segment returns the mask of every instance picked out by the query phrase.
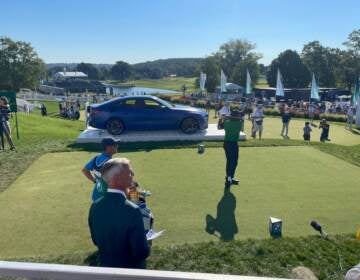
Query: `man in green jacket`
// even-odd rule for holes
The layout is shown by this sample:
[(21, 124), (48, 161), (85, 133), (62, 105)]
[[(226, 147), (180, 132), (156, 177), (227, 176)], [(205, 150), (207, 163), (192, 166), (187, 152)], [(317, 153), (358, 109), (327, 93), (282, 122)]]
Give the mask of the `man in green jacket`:
[(115, 158), (107, 161), (103, 166), (101, 171), (102, 179), (107, 185), (107, 191), (105, 195), (93, 203), (90, 209), (88, 221), (92, 239), (94, 244), (98, 247), (100, 259), (100, 265), (104, 267), (137, 268), (146, 268), (145, 260), (149, 256), (150, 250), (146, 238), (142, 215), (138, 206), (126, 199), (126, 191), (132, 185), (134, 173), (128, 159), (124, 158)]
[(238, 159), (239, 149), (238, 147), (239, 135), (243, 125), (243, 121), (241, 117), (241, 113), (237, 110), (231, 111), (231, 116), (227, 118), (224, 122), (225, 137), (223, 146), (225, 151), (226, 159), (226, 168), (225, 187), (229, 187), (233, 184), (238, 185), (240, 181), (234, 178), (236, 168), (238, 163)]

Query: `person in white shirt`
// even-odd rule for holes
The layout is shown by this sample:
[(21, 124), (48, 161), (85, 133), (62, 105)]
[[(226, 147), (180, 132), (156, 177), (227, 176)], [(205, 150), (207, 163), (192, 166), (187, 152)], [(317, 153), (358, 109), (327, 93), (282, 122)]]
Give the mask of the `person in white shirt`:
[(258, 104), (256, 108), (254, 113), (252, 115), (253, 127), (252, 136), (255, 140), (257, 132), (259, 132), (259, 138), (261, 141), (263, 128), (263, 123), (264, 115), (263, 108), (262, 104)]
[(223, 117), (229, 117), (231, 114), (230, 106), (230, 102), (226, 101), (223, 107), (220, 109), (218, 113), (220, 118)]
[(223, 129), (223, 124), (225, 119), (231, 115), (230, 102), (226, 101), (223, 107), (220, 109), (218, 113), (219, 117), (218, 125), (218, 129)]

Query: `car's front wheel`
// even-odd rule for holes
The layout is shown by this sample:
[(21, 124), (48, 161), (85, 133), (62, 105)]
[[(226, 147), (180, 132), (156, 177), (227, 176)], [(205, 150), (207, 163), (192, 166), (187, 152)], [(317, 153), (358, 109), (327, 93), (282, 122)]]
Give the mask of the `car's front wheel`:
[(197, 120), (193, 118), (185, 118), (182, 122), (180, 127), (183, 132), (187, 134), (192, 134), (198, 131), (199, 129), (199, 124)]
[(111, 119), (107, 122), (106, 126), (106, 130), (107, 130), (109, 134), (114, 135), (118, 135), (122, 134), (125, 128), (125, 127), (122, 121), (118, 119)]

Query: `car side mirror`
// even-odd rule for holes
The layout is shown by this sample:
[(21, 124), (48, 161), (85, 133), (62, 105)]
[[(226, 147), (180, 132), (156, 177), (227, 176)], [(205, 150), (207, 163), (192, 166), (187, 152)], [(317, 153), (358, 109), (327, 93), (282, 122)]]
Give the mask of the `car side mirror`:
[(160, 109), (164, 109), (162, 110), (169, 108), (167, 106), (163, 105), (159, 106), (162, 108)]

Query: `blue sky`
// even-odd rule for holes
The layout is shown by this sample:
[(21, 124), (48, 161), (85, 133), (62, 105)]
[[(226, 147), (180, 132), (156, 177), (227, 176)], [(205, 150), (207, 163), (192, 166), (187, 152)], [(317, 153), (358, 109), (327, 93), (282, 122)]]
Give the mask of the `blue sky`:
[(282, 51), (289, 48), (300, 51), (305, 43), (318, 39), (323, 45), (340, 48), (350, 32), (360, 27), (360, 0), (337, 1), (323, 0), (194, 0), (86, 0), (0, 0), (0, 36), (7, 36), (15, 40), (28, 41), (34, 46), (38, 53), (47, 63), (58, 62), (73, 62), (112, 63), (118, 60), (122, 60), (133, 63), (163, 58), (182, 57), (204, 57), (216, 51), (220, 45), (230, 39), (240, 38), (249, 40), (257, 45), (256, 51), (263, 54), (262, 63), (268, 64)]

